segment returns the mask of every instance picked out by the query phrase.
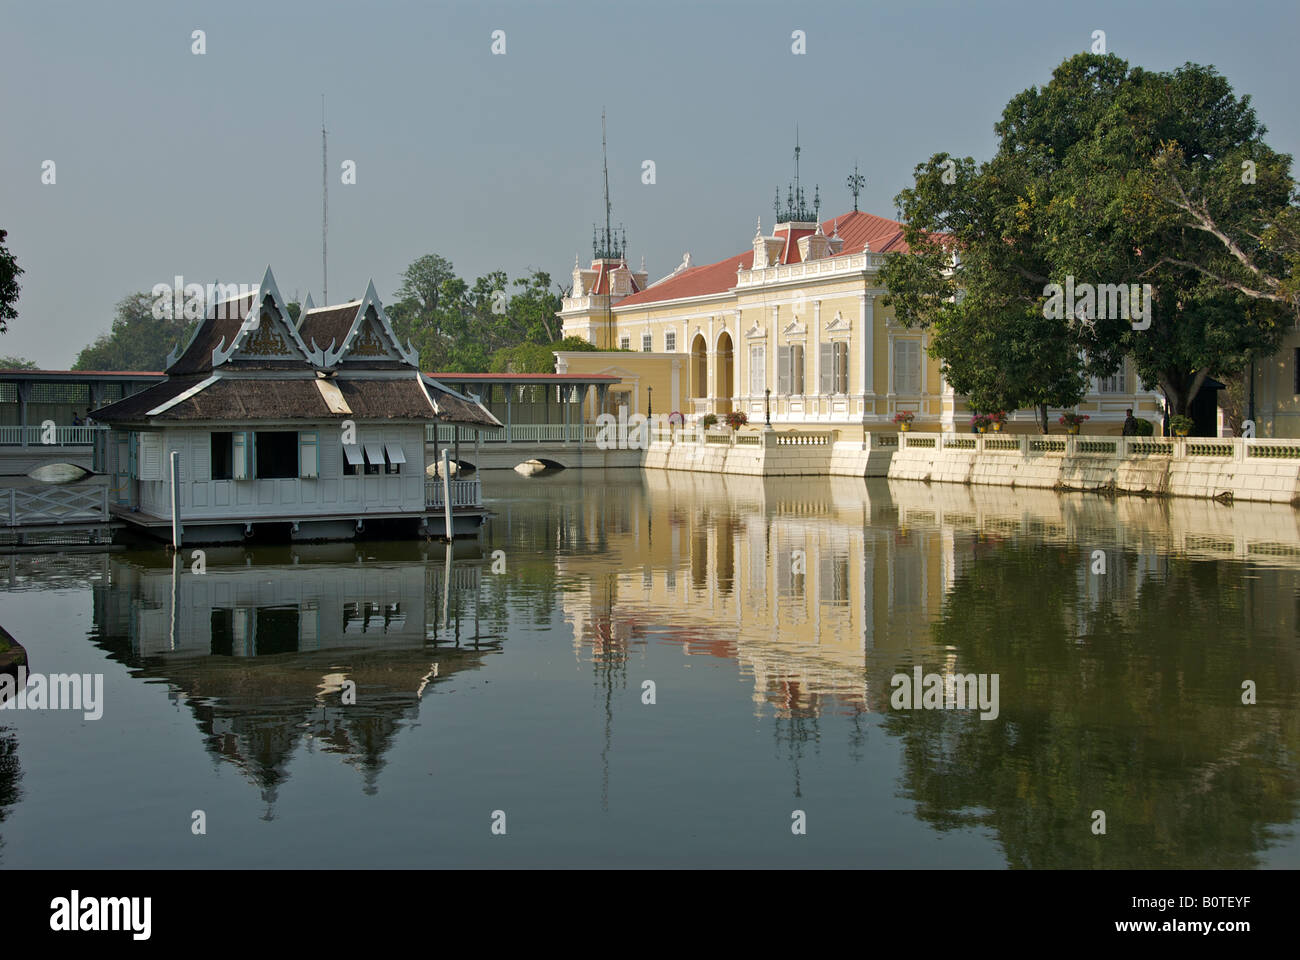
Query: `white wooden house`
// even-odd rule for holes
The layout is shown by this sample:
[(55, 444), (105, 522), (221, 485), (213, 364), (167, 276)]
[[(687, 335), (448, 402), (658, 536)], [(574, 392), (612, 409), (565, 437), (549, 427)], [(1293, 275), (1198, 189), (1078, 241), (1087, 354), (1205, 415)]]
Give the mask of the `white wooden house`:
[[(479, 429), (501, 425), (481, 404), (420, 373), (413, 349), (400, 345), (371, 282), (361, 300), (315, 309), (309, 299), (295, 325), (268, 269), (257, 292), (213, 305), (186, 348), (168, 364), (166, 381), (92, 413), (94, 419), (111, 427), (105, 454), (115, 515), (159, 536), (171, 536), (173, 488), (171, 453), (179, 453), (176, 496), (183, 543), (231, 541), (251, 535), (257, 527), (299, 539), (342, 539), (363, 531), (444, 533), (443, 484), (426, 478), (425, 441), (427, 423), (444, 423)], [(454, 532), (473, 533), (484, 519), (478, 479), (452, 481)]]

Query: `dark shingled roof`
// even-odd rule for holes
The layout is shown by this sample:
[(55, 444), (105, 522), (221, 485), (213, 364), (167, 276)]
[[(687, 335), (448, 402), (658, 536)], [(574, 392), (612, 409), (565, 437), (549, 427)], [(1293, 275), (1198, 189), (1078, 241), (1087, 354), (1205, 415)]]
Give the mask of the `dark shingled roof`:
[(226, 348), (232, 343), (257, 294), (251, 293), (243, 297), (216, 304), (202, 323), (190, 343), (182, 354), (166, 371), (171, 376), (193, 374), (211, 370), (212, 352), (224, 340)]
[(351, 327), (360, 306), (360, 300), (346, 305), (315, 308), (301, 316), (298, 331), (304, 342), (310, 347), (314, 339), (316, 346), (322, 349), (328, 349), (332, 346), (336, 349), (341, 345)]
[[(483, 408), (458, 395), (426, 381), (428, 392), (437, 406), (436, 413), (415, 375), (390, 379), (331, 378), (327, 382), (336, 386), (351, 412), (332, 413), (313, 378), (225, 377), (150, 419), (163, 422), (216, 421), (344, 420), (350, 418), (365, 420), (426, 420), (492, 428), (501, 424)], [(207, 378), (201, 376), (177, 377), (92, 413), (94, 419), (107, 423), (145, 420), (147, 411), (170, 400)]]

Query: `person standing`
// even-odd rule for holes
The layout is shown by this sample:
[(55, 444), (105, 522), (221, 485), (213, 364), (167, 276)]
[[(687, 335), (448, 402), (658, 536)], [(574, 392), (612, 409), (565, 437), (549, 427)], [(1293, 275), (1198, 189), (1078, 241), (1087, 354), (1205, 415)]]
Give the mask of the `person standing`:
[(1128, 408), (1126, 411), (1126, 417), (1123, 424), (1122, 433), (1123, 436), (1134, 436), (1138, 435), (1139, 427), (1137, 419), (1134, 417), (1132, 409)]

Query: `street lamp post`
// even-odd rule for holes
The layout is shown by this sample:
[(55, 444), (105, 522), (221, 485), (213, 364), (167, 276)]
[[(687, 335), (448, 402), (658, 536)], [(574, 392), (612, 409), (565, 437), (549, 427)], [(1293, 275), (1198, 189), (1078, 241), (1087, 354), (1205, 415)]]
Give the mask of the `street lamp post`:
[(765, 388), (765, 403), (766, 411), (765, 430), (772, 431), (770, 404), (771, 388)]

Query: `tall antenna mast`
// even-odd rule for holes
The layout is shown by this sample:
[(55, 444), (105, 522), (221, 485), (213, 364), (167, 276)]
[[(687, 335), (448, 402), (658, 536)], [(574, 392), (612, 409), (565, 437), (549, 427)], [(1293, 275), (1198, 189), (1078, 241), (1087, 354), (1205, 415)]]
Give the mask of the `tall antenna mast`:
[(606, 219), (606, 240), (607, 246), (611, 235), (611, 205), (609, 195), (606, 131), (606, 117), (604, 108), (602, 108), (602, 154), (604, 174), (604, 200)]
[(325, 97), (322, 93), (322, 189), (323, 193), (322, 220), (322, 257), (323, 303), (329, 305), (328, 291), (327, 250), (328, 206), (327, 146), (325, 120)]

